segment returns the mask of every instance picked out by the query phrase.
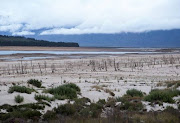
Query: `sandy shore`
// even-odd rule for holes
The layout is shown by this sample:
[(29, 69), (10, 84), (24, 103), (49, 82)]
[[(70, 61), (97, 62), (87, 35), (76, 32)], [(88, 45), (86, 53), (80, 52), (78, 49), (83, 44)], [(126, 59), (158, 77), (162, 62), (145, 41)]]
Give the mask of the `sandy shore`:
[[(8, 104), (15, 105), (14, 97), (17, 93), (10, 94), (7, 92), (9, 88), (14, 83), (27, 86), (26, 80), (31, 79), (37, 79), (42, 80), (43, 84), (46, 88), (55, 87), (62, 84), (67, 83), (76, 83), (81, 89), (81, 97), (88, 97), (92, 101), (96, 102), (100, 99), (106, 99), (113, 96), (103, 90), (108, 89), (114, 93), (116, 97), (124, 95), (128, 89), (134, 88), (142, 91), (147, 94), (154, 88), (164, 88), (163, 83), (162, 86), (157, 86), (158, 83), (162, 83), (166, 81), (180, 80), (180, 54), (163, 54), (133, 55), (124, 55), (114, 56), (110, 55), (104, 56), (97, 56), (81, 58), (70, 58), (66, 57), (62, 58), (58, 57), (46, 59), (31, 60), (21, 61), (0, 61), (0, 105), (4, 104)], [(35, 93), (29, 94), (23, 94), (26, 100), (22, 103), (26, 103), (37, 102), (34, 98)], [(33, 49), (22, 47), (24, 48), (12, 47), (1, 47), (0, 50), (8, 50), (8, 48), (12, 50), (31, 50)], [(57, 101), (52, 103), (52, 108), (58, 104), (62, 104), (67, 101)], [(149, 110), (158, 110), (163, 108), (161, 107), (149, 107), (148, 111)], [(92, 87), (94, 86), (103, 87), (100, 91)], [(52, 50), (64, 50), (67, 48), (52, 48)], [(81, 50), (84, 48), (69, 48), (72, 50)], [(177, 105), (171, 104), (165, 104), (167, 105), (171, 105), (177, 108)], [(39, 50), (35, 46), (33, 50)], [(41, 48), (42, 51), (46, 49)], [(51, 51), (51, 48), (47, 49)], [(43, 92), (40, 89), (39, 92)], [(179, 97), (176, 98), (179, 99)]]
[(173, 48), (175, 49), (167, 48), (107, 48), (103, 47), (99, 48), (93, 47), (37, 47), (33, 46), (35, 47), (31, 47), (23, 46), (25, 47), (19, 46), (0, 46), (0, 51), (95, 51), (93, 52), (100, 51), (105, 51), (114, 52), (118, 52), (125, 51), (123, 52), (137, 51), (135, 52), (142, 51), (150, 51), (163, 52), (167, 52), (180, 51), (180, 48)]

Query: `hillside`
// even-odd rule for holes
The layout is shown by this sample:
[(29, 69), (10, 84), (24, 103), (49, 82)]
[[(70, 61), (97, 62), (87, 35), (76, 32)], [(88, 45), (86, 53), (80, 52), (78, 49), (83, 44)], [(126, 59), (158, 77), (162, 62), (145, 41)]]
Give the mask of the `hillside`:
[(53, 42), (42, 40), (37, 40), (33, 38), (29, 38), (17, 36), (6, 36), (0, 35), (0, 46), (40, 46), (55, 47), (79, 47), (79, 44), (78, 43), (68, 42), (67, 43), (63, 42)]
[(106, 34), (92, 34), (72, 35), (41, 35), (37, 34), (30, 37), (34, 37), (38, 39), (48, 40), (57, 41), (61, 40), (62, 41), (66, 42), (71, 41), (79, 43), (80, 46), (86, 46), (105, 47), (157, 47), (161, 48), (168, 47), (180, 47), (180, 29), (176, 29), (172, 30), (161, 30), (153, 31), (138, 33), (126, 33)]

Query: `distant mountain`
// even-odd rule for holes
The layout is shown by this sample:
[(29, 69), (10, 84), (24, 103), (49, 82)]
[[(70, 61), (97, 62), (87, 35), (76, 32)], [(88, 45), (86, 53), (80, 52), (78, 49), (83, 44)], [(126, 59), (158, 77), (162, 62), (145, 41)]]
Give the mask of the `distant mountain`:
[(138, 33), (128, 33), (108, 34), (92, 34), (72, 35), (37, 35), (31, 36), (29, 37), (33, 37), (37, 39), (40, 39), (52, 41), (56, 41), (71, 42), (75, 42), (79, 43), (80, 46), (84, 46), (107, 47), (180, 47), (180, 29), (176, 29), (172, 30), (162, 30), (146, 32)]
[(0, 46), (41, 46), (54, 47), (52, 46), (59, 47), (79, 47), (78, 43), (68, 42), (67, 43), (63, 42), (51, 42), (43, 40), (37, 40), (33, 38), (29, 38), (17, 36), (8, 36), (0, 35)]

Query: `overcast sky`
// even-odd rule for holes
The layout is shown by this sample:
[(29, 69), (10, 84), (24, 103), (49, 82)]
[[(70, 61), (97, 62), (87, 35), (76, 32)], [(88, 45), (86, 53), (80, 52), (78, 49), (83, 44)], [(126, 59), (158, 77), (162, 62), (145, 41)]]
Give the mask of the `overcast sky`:
[(13, 35), (33, 35), (36, 33), (33, 31), (41, 29), (42, 31), (39, 35), (64, 34), (76, 34), (99, 33), (109, 33), (132, 32), (138, 32), (164, 29), (162, 30), (171, 29), (175, 29), (180, 28), (180, 0), (0, 0), (0, 31), (9, 32)]

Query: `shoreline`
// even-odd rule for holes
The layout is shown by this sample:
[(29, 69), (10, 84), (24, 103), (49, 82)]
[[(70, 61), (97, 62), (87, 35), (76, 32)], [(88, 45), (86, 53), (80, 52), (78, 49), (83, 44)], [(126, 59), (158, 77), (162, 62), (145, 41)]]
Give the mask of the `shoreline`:
[(39, 47), (35, 46), (31, 47), (23, 46), (0, 46), (0, 51), (95, 51), (93, 52), (97, 51), (101, 51), (116, 52), (120, 52), (125, 51), (123, 52), (130, 51), (135, 51), (133, 52), (138, 51), (136, 52), (141, 51), (156, 51), (161, 52), (159, 51), (164, 52), (171, 52), (175, 50), (178, 51), (180, 51), (180, 48), (121, 48), (105, 47)]

